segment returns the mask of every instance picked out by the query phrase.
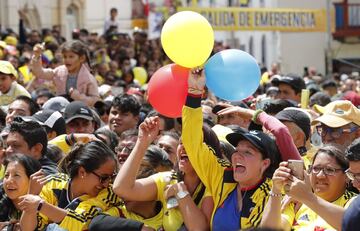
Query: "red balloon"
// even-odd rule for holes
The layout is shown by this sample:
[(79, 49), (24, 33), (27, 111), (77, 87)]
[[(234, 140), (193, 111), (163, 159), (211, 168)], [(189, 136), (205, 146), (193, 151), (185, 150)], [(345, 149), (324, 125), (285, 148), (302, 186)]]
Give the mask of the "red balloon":
[(161, 114), (168, 117), (172, 118), (176, 118), (181, 116), (182, 108), (185, 103), (187, 94), (188, 84), (188, 75), (190, 69), (180, 66), (176, 64), (169, 64), (158, 69), (153, 75), (150, 80), (148, 84), (148, 99), (151, 105)]

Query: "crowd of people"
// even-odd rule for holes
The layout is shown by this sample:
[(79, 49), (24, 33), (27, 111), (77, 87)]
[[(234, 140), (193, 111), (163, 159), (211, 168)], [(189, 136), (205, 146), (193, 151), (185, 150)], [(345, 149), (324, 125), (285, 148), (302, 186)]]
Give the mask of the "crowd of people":
[[(188, 92), (181, 118), (169, 118), (156, 111), (147, 100), (147, 83), (156, 70), (171, 62), (162, 49), (159, 39), (148, 39), (146, 31), (136, 27), (131, 35), (119, 32), (115, 20), (118, 11), (114, 8), (110, 11), (111, 17), (105, 24), (105, 34), (90, 33), (85, 29), (73, 31), (73, 40), (67, 42), (60, 34), (59, 28), (26, 31), (21, 20), (18, 33), (9, 29), (1, 32), (0, 51), (0, 160), (1, 164), (0, 211), (0, 230), (229, 230), (358, 230), (360, 211), (358, 195), (360, 188), (360, 80), (358, 72), (333, 74), (325, 77), (311, 67), (301, 75), (281, 72), (280, 64), (275, 63), (268, 69), (263, 66), (261, 81), (257, 90), (252, 96), (240, 101), (227, 102), (215, 96), (205, 86), (205, 72), (199, 67), (189, 71)], [(221, 42), (215, 42), (213, 53), (229, 48)]]

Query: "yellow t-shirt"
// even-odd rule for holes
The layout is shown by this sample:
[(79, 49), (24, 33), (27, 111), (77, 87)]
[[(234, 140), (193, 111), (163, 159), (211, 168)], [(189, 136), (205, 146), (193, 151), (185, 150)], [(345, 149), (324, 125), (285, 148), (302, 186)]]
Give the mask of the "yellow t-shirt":
[[(59, 174), (50, 176), (48, 183), (45, 184), (40, 193), (40, 196), (48, 203), (67, 210), (67, 214), (63, 220), (59, 224), (60, 227), (66, 230), (88, 230), (88, 226), (92, 218), (102, 211), (106, 210), (113, 206), (119, 206), (120, 200), (113, 192), (110, 186), (104, 189), (95, 197), (91, 197), (87, 195), (81, 196), (70, 201), (69, 188), (70, 179), (67, 175), (59, 173)], [(37, 229), (42, 230), (46, 228), (46, 226), (53, 222), (44, 214), (38, 213), (38, 220)]]
[(72, 147), (73, 146), (68, 145), (65, 140), (66, 134), (62, 134), (64, 135), (60, 135), (49, 141), (48, 143), (56, 146), (60, 148), (65, 155), (67, 155), (70, 151)]
[[(297, 231), (321, 230), (336, 230), (331, 226), (325, 221), (317, 214), (308, 207), (303, 204), (295, 214), (294, 207), (293, 203), (287, 206), (281, 216), (287, 220), (290, 225), (291, 223), (292, 230)], [(343, 207), (347, 207), (352, 202), (351, 198), (355, 197), (357, 195), (354, 193), (349, 191), (345, 191), (345, 192), (342, 196), (332, 203), (339, 206)]]
[(19, 84), (15, 81), (13, 81), (10, 88), (8, 92), (4, 94), (0, 92), (0, 105), (3, 106), (7, 106), (13, 102), (16, 98), (18, 96), (22, 95), (31, 98), (31, 96), (29, 92), (21, 85)]
[[(177, 178), (175, 172), (161, 172), (152, 176), (156, 184), (158, 193), (157, 196), (157, 200), (162, 202), (164, 214), (163, 219), (163, 228), (167, 231), (177, 231), (181, 227), (183, 223), (183, 219), (180, 210), (177, 208), (168, 209), (166, 206), (165, 191), (166, 186), (170, 184), (174, 184), (177, 182)], [(192, 196), (193, 200), (197, 197), (199, 193), (201, 193), (203, 185), (204, 184), (200, 183)], [(203, 191), (203, 195), (201, 199), (197, 205), (200, 209), (203, 199), (207, 197), (212, 195), (205, 189), (205, 191)]]

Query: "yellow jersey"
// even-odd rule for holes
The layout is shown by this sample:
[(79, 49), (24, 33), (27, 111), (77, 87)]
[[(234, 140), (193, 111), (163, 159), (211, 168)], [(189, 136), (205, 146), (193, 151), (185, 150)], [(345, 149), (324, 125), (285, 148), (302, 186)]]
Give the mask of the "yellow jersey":
[[(71, 200), (70, 199), (69, 191), (71, 180), (66, 174), (59, 173), (50, 177), (49, 181), (45, 184), (40, 193), (40, 196), (48, 203), (63, 209), (67, 210), (67, 214), (63, 220), (59, 224), (60, 227), (67, 230), (87, 230), (90, 222), (92, 218), (102, 211), (109, 209), (110, 207), (119, 205), (121, 200), (114, 194), (110, 186), (104, 189), (95, 197), (91, 197), (87, 195), (84, 195)], [(38, 213), (38, 219), (37, 230), (44, 230), (48, 224), (53, 223), (45, 214)]]
[[(167, 185), (177, 183), (177, 177), (175, 172), (160, 172), (152, 176), (156, 184), (157, 188), (157, 200), (161, 202), (165, 205), (163, 209), (164, 213), (163, 218), (163, 226), (164, 230), (169, 231), (175, 231), (179, 229), (183, 224), (183, 220), (181, 212), (178, 208), (174, 208), (168, 209), (166, 206), (167, 202), (165, 196), (165, 190)], [(194, 202), (197, 203), (197, 207), (201, 207), (202, 202), (205, 197), (211, 196), (209, 192), (206, 190), (204, 185), (201, 182), (197, 187), (195, 191), (192, 196)]]
[[(293, 231), (323, 231), (336, 230), (331, 226), (325, 221), (317, 214), (304, 204), (300, 208), (296, 213), (295, 211), (293, 202), (288, 206), (287, 206), (281, 216), (286, 219), (291, 226)], [(345, 193), (340, 197), (332, 203), (339, 206), (343, 207), (347, 207), (352, 202), (351, 198), (355, 197), (357, 195), (354, 193), (349, 191), (345, 191)]]

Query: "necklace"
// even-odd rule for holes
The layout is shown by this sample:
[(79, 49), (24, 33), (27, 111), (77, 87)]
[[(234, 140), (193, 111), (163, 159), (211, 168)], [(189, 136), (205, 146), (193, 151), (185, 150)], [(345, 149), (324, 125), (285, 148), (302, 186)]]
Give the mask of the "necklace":
[(237, 199), (238, 204), (237, 202), (238, 206), (238, 211), (240, 212), (242, 209), (245, 196), (246, 198), (247, 191), (243, 191), (236, 189), (237, 191), (237, 195), (238, 201)]

